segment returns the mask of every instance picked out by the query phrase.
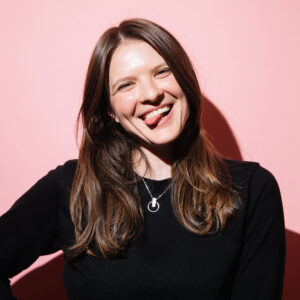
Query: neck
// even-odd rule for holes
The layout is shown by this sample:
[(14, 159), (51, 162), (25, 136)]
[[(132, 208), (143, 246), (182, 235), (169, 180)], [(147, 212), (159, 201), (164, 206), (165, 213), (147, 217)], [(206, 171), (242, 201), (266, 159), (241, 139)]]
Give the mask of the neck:
[(146, 163), (142, 158), (138, 150), (134, 155), (134, 168), (136, 173), (141, 176), (144, 177), (156, 180), (162, 180), (171, 177), (172, 157), (171, 152), (169, 147), (167, 148), (162, 147), (159, 149), (155, 149), (155, 151), (149, 148), (141, 147), (141, 149), (145, 155), (149, 163), (149, 168), (147, 169)]

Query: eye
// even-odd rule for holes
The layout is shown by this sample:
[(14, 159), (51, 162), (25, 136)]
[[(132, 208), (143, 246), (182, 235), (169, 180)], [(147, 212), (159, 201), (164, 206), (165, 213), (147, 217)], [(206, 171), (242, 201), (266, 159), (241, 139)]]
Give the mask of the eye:
[(156, 72), (156, 75), (161, 76), (161, 77), (165, 75), (167, 75), (172, 71), (168, 68), (162, 68), (164, 69), (160, 69), (160, 70)]
[(130, 82), (127, 83), (122, 84), (118, 87), (118, 91), (121, 90), (127, 90), (125, 89), (132, 85), (132, 83)]

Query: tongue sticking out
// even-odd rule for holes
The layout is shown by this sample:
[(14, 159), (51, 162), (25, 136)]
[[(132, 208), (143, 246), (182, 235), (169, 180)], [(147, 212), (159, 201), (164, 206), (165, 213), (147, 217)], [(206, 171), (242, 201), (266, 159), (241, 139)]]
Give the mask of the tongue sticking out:
[(160, 121), (160, 119), (164, 117), (165, 115), (165, 113), (162, 113), (157, 115), (144, 120), (145, 123), (150, 126), (154, 125)]

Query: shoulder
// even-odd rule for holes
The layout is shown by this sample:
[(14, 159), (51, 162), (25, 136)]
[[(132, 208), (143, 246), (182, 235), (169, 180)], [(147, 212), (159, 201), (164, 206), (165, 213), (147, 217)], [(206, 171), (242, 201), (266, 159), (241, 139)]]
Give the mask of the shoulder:
[(42, 177), (31, 186), (13, 205), (10, 210), (10, 213), (13, 213), (22, 207), (28, 208), (36, 210), (40, 208), (40, 211), (54, 211), (57, 207), (57, 205), (60, 201), (70, 189), (76, 168), (77, 160), (69, 160), (64, 163), (54, 168), (49, 171)]
[(282, 213), (282, 203), (280, 191), (278, 183), (276, 179), (272, 173), (257, 162), (249, 161), (243, 161), (224, 159), (228, 166), (231, 174), (233, 183), (238, 189), (245, 205), (246, 205), (247, 214), (247, 218), (254, 215), (254, 211), (261, 211), (262, 215), (266, 214), (270, 216), (274, 213), (281, 215)]
[(52, 174), (51, 175), (56, 178), (56, 181), (58, 181), (60, 186), (63, 190), (68, 189), (66, 190), (70, 190), (75, 173), (77, 166), (78, 159), (70, 159), (61, 164), (57, 165), (56, 168), (53, 169), (49, 171), (48, 175)]
[(71, 159), (64, 162), (64, 163), (57, 166), (57, 168), (61, 168), (60, 169), (66, 172), (70, 172), (74, 171), (75, 172), (77, 165), (78, 159)]
[(223, 158), (229, 169), (232, 179), (233, 183), (244, 188), (255, 190), (260, 190), (266, 183), (270, 184), (277, 185), (277, 182), (273, 174), (267, 169), (262, 166), (259, 162), (251, 161), (246, 161), (234, 160)]
[(76, 159), (71, 159), (64, 162), (64, 163), (57, 166), (55, 170), (56, 170), (58, 174), (59, 172), (61, 176), (74, 176), (76, 169), (78, 160)]

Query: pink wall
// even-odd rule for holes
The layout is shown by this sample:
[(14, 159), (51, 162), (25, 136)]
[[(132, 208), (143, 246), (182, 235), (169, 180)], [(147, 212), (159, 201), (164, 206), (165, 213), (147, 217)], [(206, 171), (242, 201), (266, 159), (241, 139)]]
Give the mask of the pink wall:
[[(78, 156), (74, 135), (75, 118), (80, 105), (85, 74), (91, 52), (100, 34), (109, 26), (117, 24), (122, 19), (132, 17), (145, 17), (157, 22), (169, 29), (183, 44), (195, 65), (204, 94), (225, 119), (236, 140), (242, 159), (258, 161), (275, 175), (281, 188), (287, 229), (300, 233), (299, 210), (300, 206), (298, 188), (300, 162), (299, 153), (300, 106), (299, 102), (300, 90), (300, 28), (299, 24), (300, 1), (173, 1), (169, 0), (135, 1), (85, 1), (81, 0), (39, 1), (35, 0), (19, 1), (0, 1), (0, 38), (1, 42), (0, 69), (1, 100), (0, 105), (0, 138), (2, 145), (0, 152), (0, 176), (2, 184), (1, 192), (0, 214), (4, 213), (12, 203), (49, 170), (66, 160)], [(42, 258), (32, 268), (46, 261)]]

